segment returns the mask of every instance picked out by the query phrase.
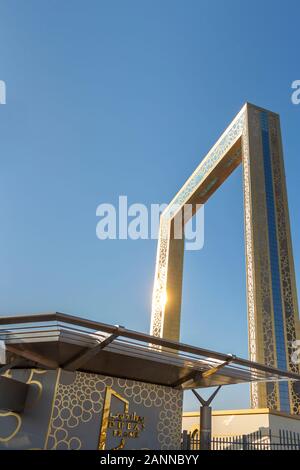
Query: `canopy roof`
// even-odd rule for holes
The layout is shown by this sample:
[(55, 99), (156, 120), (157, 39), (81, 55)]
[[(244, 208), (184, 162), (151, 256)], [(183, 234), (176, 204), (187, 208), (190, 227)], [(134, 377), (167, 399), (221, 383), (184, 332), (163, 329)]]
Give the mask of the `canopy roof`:
[(291, 380), (300, 380), (300, 376), (289, 371), (281, 370), (230, 355), (159, 338), (124, 328), (120, 326), (110, 325), (57, 312), (31, 315), (0, 317), (0, 340), (5, 351), (0, 358), (0, 374), (9, 367), (26, 368), (37, 367), (49, 369), (62, 368), (106, 375), (185, 389), (198, 388), (249, 382)]

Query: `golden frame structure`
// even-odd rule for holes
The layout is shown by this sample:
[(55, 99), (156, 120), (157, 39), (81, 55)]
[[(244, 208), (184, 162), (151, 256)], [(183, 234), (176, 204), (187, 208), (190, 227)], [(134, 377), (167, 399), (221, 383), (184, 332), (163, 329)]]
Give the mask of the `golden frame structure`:
[[(185, 204), (192, 204), (194, 214), (199, 204), (204, 204), (238, 165), (242, 163), (243, 173), (245, 244), (249, 354), (251, 360), (299, 373), (299, 365), (293, 360), (297, 336), (300, 340), (300, 325), (291, 238), (279, 115), (251, 104), (247, 102), (161, 215), (152, 305), (151, 328), (152, 335), (178, 341), (180, 334), (180, 328), (184, 243), (184, 235), (180, 239), (174, 236), (174, 220), (179, 211), (183, 211)], [(253, 408), (266, 407), (300, 415), (300, 383), (279, 382), (280, 383), (251, 384), (251, 404)], [(182, 225), (188, 221), (183, 218)]]

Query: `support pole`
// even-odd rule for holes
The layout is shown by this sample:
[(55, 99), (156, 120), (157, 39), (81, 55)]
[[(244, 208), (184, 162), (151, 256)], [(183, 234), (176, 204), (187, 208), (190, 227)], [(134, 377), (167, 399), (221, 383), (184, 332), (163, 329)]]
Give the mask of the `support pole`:
[(211, 406), (203, 405), (205, 406), (200, 406), (200, 449), (203, 450), (211, 450), (211, 443), (212, 421), (212, 408)]
[(199, 393), (194, 390), (191, 390), (196, 397), (200, 403), (200, 450), (211, 450), (211, 444), (212, 422), (212, 408), (210, 405), (213, 400), (221, 388), (220, 385), (213, 393), (208, 400), (204, 400), (199, 394)]

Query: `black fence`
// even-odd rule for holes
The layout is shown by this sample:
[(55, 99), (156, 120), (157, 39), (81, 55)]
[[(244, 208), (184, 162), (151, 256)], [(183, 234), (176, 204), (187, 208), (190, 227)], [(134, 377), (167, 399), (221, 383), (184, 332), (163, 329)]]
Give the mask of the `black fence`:
[[(284, 430), (280, 430), (278, 434), (272, 433), (272, 431), (263, 429), (247, 435), (227, 436), (214, 436), (211, 440), (211, 450), (300, 450), (300, 434), (293, 432)], [(182, 450), (201, 450), (201, 445), (198, 433), (192, 435), (185, 430), (182, 434)]]

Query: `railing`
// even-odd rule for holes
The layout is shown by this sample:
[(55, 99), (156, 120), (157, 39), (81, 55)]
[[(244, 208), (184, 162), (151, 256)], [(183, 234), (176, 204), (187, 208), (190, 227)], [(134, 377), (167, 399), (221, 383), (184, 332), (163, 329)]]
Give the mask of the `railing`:
[[(279, 430), (279, 434), (272, 433), (271, 430), (260, 430), (250, 434), (231, 436), (214, 436), (211, 440), (211, 450), (300, 450), (300, 434), (285, 430)], [(201, 444), (198, 437), (191, 437), (193, 436), (185, 431), (182, 434), (182, 449), (187, 450), (201, 450)]]

